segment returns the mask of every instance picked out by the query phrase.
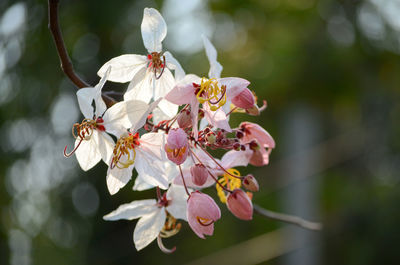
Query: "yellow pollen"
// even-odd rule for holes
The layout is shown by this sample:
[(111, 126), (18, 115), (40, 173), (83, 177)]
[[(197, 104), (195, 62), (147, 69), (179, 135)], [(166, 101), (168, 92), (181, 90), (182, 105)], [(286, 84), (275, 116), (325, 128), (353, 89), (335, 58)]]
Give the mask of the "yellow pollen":
[[(120, 169), (128, 168), (130, 166), (134, 164), (136, 156), (135, 146), (138, 146), (138, 141), (134, 134), (130, 134), (126, 136), (121, 136), (118, 140), (114, 148), (113, 152), (113, 156), (112, 165), (113, 165)], [(121, 161), (122, 156), (127, 156), (126, 161)], [(131, 154), (131, 150), (133, 151), (133, 155)]]
[(196, 97), (200, 103), (204, 104), (202, 103), (208, 102), (209, 106), (212, 111), (216, 111), (226, 103), (226, 86), (219, 86), (217, 81), (215, 78), (209, 79), (203, 77), (201, 80), (200, 88), (196, 95)]
[[(221, 185), (231, 190), (233, 190), (241, 187), (241, 180), (242, 179), (233, 177), (225, 172), (221, 178), (218, 181)], [(217, 193), (222, 203), (226, 203), (226, 200), (227, 196), (225, 192), (221, 186), (220, 185), (216, 185)], [(232, 175), (240, 177), (240, 172), (237, 170), (233, 168), (226, 170)]]

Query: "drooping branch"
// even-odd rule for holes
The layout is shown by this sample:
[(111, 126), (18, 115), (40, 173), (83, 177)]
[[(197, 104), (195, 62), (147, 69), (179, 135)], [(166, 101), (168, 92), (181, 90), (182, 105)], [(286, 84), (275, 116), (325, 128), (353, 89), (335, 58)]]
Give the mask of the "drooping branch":
[[(49, 24), (48, 26), (52, 34), (60, 60), (61, 68), (68, 78), (72, 81), (75, 86), (79, 88), (89, 87), (92, 86), (83, 80), (75, 73), (72, 62), (67, 52), (59, 24), (58, 9), (59, 4), (60, 0), (48, 0), (48, 8)], [(116, 103), (116, 100), (104, 93), (102, 93), (102, 97), (108, 107)]]
[(265, 209), (255, 204), (253, 206), (255, 212), (267, 218), (279, 221), (296, 225), (306, 229), (313, 230), (317, 231), (322, 229), (322, 225), (321, 223), (311, 222), (297, 216), (294, 216), (275, 212)]
[(48, 5), (49, 25), (48, 25), (53, 37), (61, 63), (61, 68), (68, 77), (78, 88), (89, 87), (90, 85), (80, 78), (75, 72), (70, 58), (67, 52), (59, 24), (58, 11), (59, 0), (48, 0)]

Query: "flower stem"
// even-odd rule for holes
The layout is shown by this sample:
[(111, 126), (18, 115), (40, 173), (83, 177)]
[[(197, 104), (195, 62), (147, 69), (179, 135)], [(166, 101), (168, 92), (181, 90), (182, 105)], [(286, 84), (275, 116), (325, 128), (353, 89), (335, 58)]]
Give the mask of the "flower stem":
[(190, 195), (190, 193), (189, 192), (184, 178), (181, 167), (182, 166), (178, 165), (180, 172), (184, 187), (186, 192), (189, 197)]

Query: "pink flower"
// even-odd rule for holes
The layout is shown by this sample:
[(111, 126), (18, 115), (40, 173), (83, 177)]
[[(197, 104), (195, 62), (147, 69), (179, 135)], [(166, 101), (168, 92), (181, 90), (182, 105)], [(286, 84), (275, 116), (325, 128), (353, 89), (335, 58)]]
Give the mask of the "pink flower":
[(167, 141), (165, 145), (165, 150), (169, 159), (173, 162), (178, 165), (182, 164), (186, 159), (188, 155), (189, 147), (187, 136), (185, 132), (185, 131), (180, 128), (176, 129), (171, 129), (168, 134)]
[(204, 235), (212, 235), (214, 230), (214, 222), (221, 218), (221, 213), (219, 208), (213, 199), (209, 196), (198, 191), (191, 193), (188, 200), (187, 213), (187, 217), (189, 225), (191, 228), (200, 238), (205, 239)]
[(200, 186), (204, 185), (206, 182), (209, 174), (207, 170), (203, 164), (194, 164), (190, 169), (191, 174), (192, 178), (192, 181), (195, 185)]
[(250, 158), (249, 163), (255, 166), (263, 166), (268, 164), (269, 162), (269, 153), (270, 155), (272, 149), (268, 149), (268, 151), (264, 148), (260, 147), (260, 145), (257, 140), (252, 140), (254, 141), (250, 142), (250, 148), (253, 152)]
[(227, 204), (228, 209), (238, 218), (244, 220), (250, 220), (252, 219), (253, 211), (253, 206), (251, 201), (247, 194), (242, 190), (240, 189), (235, 189), (232, 193), (228, 195), (226, 204)]
[[(273, 148), (275, 148), (275, 142), (271, 135), (259, 125), (254, 123), (248, 122), (242, 122), (239, 127), (240, 128), (237, 133), (237, 135), (240, 135), (240, 139), (241, 143), (249, 143), (251, 149), (253, 153), (250, 159), (249, 163), (255, 166), (261, 166), (269, 164), (269, 156)], [(264, 149), (267, 148), (268, 150)]]
[(240, 108), (247, 109), (249, 109), (253, 107), (255, 103), (255, 100), (253, 95), (251, 91), (247, 88), (245, 88), (240, 94), (236, 96), (232, 99), (232, 103), (236, 106)]
[(248, 190), (254, 192), (260, 191), (259, 190), (259, 185), (257, 181), (254, 177), (254, 176), (250, 174), (246, 176), (245, 176), (242, 181), (242, 185)]
[(256, 140), (257, 140), (260, 145), (265, 148), (275, 148), (275, 142), (271, 135), (265, 130), (260, 126), (257, 124), (249, 122), (242, 122), (239, 127), (243, 132), (243, 136), (241, 140), (243, 142), (250, 142), (255, 139)]
[(207, 120), (209, 124), (215, 127), (223, 129), (229, 132), (231, 131), (226, 114), (222, 107), (226, 102), (230, 102), (235, 97), (239, 95), (242, 91), (246, 89), (250, 82), (244, 79), (235, 77), (221, 78), (214, 78), (210, 79), (202, 78), (192, 75), (186, 75), (165, 97), (165, 99), (177, 105), (190, 104), (191, 108), (192, 130), (193, 128), (194, 137), (197, 138), (198, 126), (198, 117), (199, 105), (201, 102)]

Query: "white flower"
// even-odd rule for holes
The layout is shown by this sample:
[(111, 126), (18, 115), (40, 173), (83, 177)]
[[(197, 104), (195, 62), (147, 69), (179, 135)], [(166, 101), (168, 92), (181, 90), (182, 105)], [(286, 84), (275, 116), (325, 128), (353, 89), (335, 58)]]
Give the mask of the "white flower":
[[(106, 105), (101, 96), (101, 91), (106, 81), (107, 76), (110, 72), (110, 67), (105, 75), (95, 87), (88, 87), (78, 90), (77, 96), (80, 109), (86, 119), (80, 124), (75, 124), (76, 135), (75, 146), (74, 150), (79, 164), (85, 172), (97, 164), (102, 159), (107, 165), (112, 155), (114, 144), (113, 139), (107, 133), (117, 135), (121, 129), (132, 126), (132, 124), (136, 123), (140, 116), (147, 111), (148, 107), (146, 103), (137, 100), (123, 101), (115, 104), (106, 111)], [(91, 106), (94, 100), (95, 109)]]
[[(180, 80), (185, 74), (182, 68), (176, 59), (167, 51), (162, 54), (162, 42), (166, 36), (167, 32), (167, 26), (162, 16), (156, 9), (150, 8), (145, 8), (141, 29), (144, 45), (148, 51), (148, 56), (132, 54), (127, 54), (116, 57), (112, 59), (103, 65), (98, 72), (98, 76), (104, 76), (108, 67), (112, 65), (113, 71), (109, 76), (108, 80), (121, 83), (130, 82), (127, 90), (124, 96), (124, 100), (135, 99), (139, 99), (148, 103), (153, 98), (155, 100), (166, 95), (172, 88), (175, 84), (175, 80)], [(178, 106), (163, 99), (158, 106), (168, 117), (172, 118), (177, 112)], [(171, 74), (170, 70), (175, 70), (175, 79)]]
[(133, 238), (135, 246), (138, 251), (150, 244), (158, 236), (164, 225), (167, 217), (166, 212), (167, 210), (173, 217), (187, 221), (186, 217), (187, 203), (188, 196), (182, 186), (171, 185), (166, 194), (166, 200), (162, 199), (157, 202), (155, 199), (142, 200), (136, 201), (126, 204), (120, 205), (117, 209), (103, 217), (104, 220), (112, 221), (121, 219), (130, 220), (140, 218), (135, 227)]
[(152, 132), (144, 134), (141, 137), (137, 132), (144, 124), (148, 115), (157, 105), (162, 98), (152, 103), (140, 118), (138, 118), (136, 123), (133, 123), (129, 130), (125, 129), (119, 131), (117, 142), (114, 147), (113, 155), (110, 160), (109, 167), (107, 174), (107, 186), (111, 195), (116, 193), (130, 181), (134, 167), (138, 173), (138, 177), (144, 182), (153, 187), (158, 186), (163, 189), (167, 189), (168, 185), (171, 180), (167, 170), (165, 161), (167, 161), (163, 148), (165, 140), (165, 134), (162, 132), (152, 133)]
[[(167, 183), (171, 183), (174, 178), (179, 174), (179, 171), (177, 166), (169, 160), (167, 159), (168, 160), (164, 161), (162, 166), (163, 170), (163, 175), (167, 177)], [(150, 184), (145, 180), (147, 179), (143, 179), (143, 175), (138, 175), (135, 181), (133, 188), (133, 190), (141, 191), (153, 188), (156, 186)]]

